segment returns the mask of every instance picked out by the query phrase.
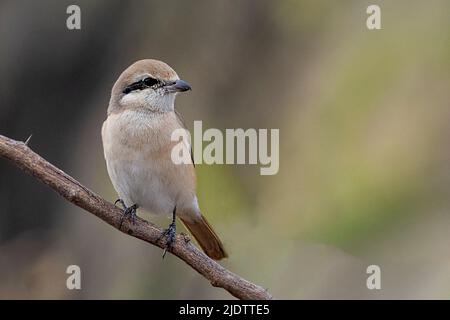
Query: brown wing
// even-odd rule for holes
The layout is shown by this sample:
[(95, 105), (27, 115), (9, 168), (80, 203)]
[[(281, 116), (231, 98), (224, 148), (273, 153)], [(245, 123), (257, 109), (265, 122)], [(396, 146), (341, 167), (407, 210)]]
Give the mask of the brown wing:
[[(183, 128), (187, 130), (187, 128), (185, 124), (184, 120), (181, 115), (177, 110), (174, 110), (176, 116), (179, 122), (182, 126)], [(194, 160), (192, 147), (192, 143), (191, 142), (190, 151), (190, 152), (192, 163), (195, 169), (195, 164)]]

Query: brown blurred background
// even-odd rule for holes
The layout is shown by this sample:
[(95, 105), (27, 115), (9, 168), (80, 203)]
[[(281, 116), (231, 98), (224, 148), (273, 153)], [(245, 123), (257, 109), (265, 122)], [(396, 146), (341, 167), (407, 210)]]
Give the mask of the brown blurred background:
[[(259, 166), (198, 166), (200, 205), (223, 238), (231, 257), (223, 265), (268, 289), (277, 298), (450, 298), (450, 152), (447, 144), (450, 134), (450, 3), (446, 1), (320, 1), (270, 0), (218, 1), (58, 1), (0, 1), (0, 134), (24, 141), (32, 133), (31, 148), (112, 202), (117, 197), (107, 176), (100, 135), (112, 85), (122, 70), (139, 58), (157, 58), (169, 63), (194, 89), (177, 99), (177, 107), (191, 129), (194, 120), (203, 120), (204, 128), (280, 128), (280, 172), (274, 176), (259, 176)], [(0, 298), (47, 298), (202, 299), (230, 298), (226, 292), (214, 287), (172, 255), (163, 260), (159, 249), (122, 234), (71, 204), (0, 158)], [(69, 32), (66, 27), (66, 7), (72, 3), (81, 6), (82, 30)], [(373, 3), (381, 6), (382, 30), (370, 31), (366, 29), (366, 7)], [(82, 271), (82, 290), (66, 290), (67, 265), (78, 264)], [(366, 289), (366, 268), (373, 263), (381, 267), (382, 290)], [(165, 227), (170, 220), (139, 214)]]

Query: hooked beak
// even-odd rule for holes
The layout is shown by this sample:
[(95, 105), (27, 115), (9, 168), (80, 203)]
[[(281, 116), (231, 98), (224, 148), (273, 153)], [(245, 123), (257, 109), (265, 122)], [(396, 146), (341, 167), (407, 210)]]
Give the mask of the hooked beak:
[(190, 90), (191, 90), (191, 86), (185, 81), (181, 80), (177, 80), (173, 83), (165, 86), (166, 90), (168, 93), (183, 92)]

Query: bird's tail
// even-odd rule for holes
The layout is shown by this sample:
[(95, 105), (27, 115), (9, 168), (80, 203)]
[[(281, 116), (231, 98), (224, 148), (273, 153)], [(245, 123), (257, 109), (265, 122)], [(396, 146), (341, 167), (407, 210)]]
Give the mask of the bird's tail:
[(190, 218), (186, 218), (180, 217), (181, 220), (196, 240), (205, 253), (211, 258), (215, 260), (220, 260), (228, 256), (221, 241), (204, 216), (200, 214), (200, 216), (196, 216), (193, 220), (190, 216)]

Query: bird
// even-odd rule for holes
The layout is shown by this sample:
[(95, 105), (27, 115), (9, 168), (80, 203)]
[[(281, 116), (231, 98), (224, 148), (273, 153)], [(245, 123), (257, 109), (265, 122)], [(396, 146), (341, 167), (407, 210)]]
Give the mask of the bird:
[(177, 142), (170, 139), (174, 130), (186, 128), (175, 107), (175, 99), (178, 94), (192, 89), (186, 81), (181, 80), (176, 72), (166, 63), (151, 58), (137, 61), (124, 70), (113, 85), (106, 118), (101, 131), (104, 155), (107, 169), (110, 179), (119, 197), (115, 204), (121, 204), (123, 212), (120, 228), (125, 217), (135, 223), (137, 209), (142, 209), (153, 214), (172, 216), (172, 221), (168, 228), (163, 231), (160, 239), (165, 238), (166, 242), (163, 256), (172, 249), (176, 235), (176, 217), (180, 219), (206, 254), (214, 260), (220, 260), (228, 256), (219, 237), (200, 210), (196, 190), (196, 172), (191, 150), (191, 162), (176, 164), (171, 160), (171, 150)]

